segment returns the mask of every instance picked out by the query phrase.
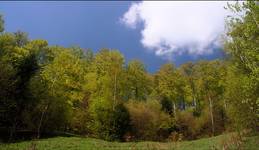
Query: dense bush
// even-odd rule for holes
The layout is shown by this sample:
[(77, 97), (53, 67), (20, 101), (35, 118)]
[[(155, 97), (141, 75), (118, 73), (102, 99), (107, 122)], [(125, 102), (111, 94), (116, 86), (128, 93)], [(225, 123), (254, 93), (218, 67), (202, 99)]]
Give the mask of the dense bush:
[(162, 111), (159, 102), (158, 102), (154, 100), (149, 100), (145, 102), (141, 102), (130, 100), (126, 105), (130, 114), (130, 118), (132, 127), (132, 131), (131, 133), (136, 139), (145, 140), (159, 140), (160, 136), (159, 135), (159, 131), (170, 128), (171, 124), (171, 120), (170, 115), (167, 114)]
[(204, 113), (201, 116), (197, 117), (193, 116), (192, 111), (187, 111), (183, 112), (179, 112), (177, 116), (176, 123), (176, 130), (180, 133), (182, 134), (184, 139), (195, 139), (204, 135), (208, 135), (209, 134), (211, 130), (209, 127), (210, 125), (209, 118), (208, 114)]
[(93, 118), (93, 122), (91, 122), (91, 128), (92, 132), (96, 133), (98, 137), (108, 140), (122, 140), (124, 135), (126, 134), (126, 132), (130, 130), (130, 116), (128, 111), (123, 104), (117, 104), (113, 109), (113, 107), (109, 102), (105, 103), (103, 102), (108, 100), (103, 100), (101, 104), (100, 102), (92, 104), (91, 108), (91, 117)]

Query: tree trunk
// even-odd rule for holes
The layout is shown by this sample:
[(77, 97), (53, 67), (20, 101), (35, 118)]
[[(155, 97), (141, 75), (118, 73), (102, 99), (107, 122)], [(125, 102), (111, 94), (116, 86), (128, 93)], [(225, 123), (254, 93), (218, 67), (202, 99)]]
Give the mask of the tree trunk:
[(210, 110), (210, 115), (211, 119), (212, 131), (213, 137), (214, 135), (214, 131), (215, 133), (214, 129), (215, 131), (214, 126), (214, 122), (213, 109), (213, 103), (211, 98), (209, 95), (209, 102), (210, 108), (209, 106)]
[[(255, 13), (252, 13), (252, 17), (257, 26), (258, 29), (259, 27), (259, 23), (256, 18), (255, 15)], [(252, 12), (254, 11), (249, 11)], [(257, 4), (258, 6), (258, 3)]]
[(227, 110), (227, 104), (225, 99), (223, 100), (224, 102), (224, 106), (226, 112)]
[(138, 88), (136, 86), (135, 93), (135, 99), (138, 100)]
[(16, 123), (17, 125), (16, 121), (17, 123), (16, 119), (17, 121), (16, 117), (15, 117), (14, 121), (10, 129), (9, 141), (12, 141), (14, 139), (16, 131)]
[(192, 86), (192, 97), (193, 101), (193, 105), (196, 109), (197, 104), (196, 99), (196, 93), (194, 88)]
[(173, 102), (173, 106), (174, 116), (176, 119), (176, 106), (175, 102)]
[(114, 88), (113, 101), (113, 110), (115, 110), (116, 101), (117, 87), (117, 73), (115, 73), (114, 78)]
[(193, 105), (195, 108), (197, 104), (196, 101), (195, 97), (193, 95)]
[(39, 140), (40, 136), (40, 131), (42, 124), (44, 116), (48, 108), (48, 105), (50, 104), (47, 104), (42, 112), (39, 124), (37, 131), (37, 137)]
[(182, 101), (183, 105), (182, 103), (183, 107), (183, 109), (184, 111), (186, 107), (185, 103), (185, 99), (184, 95)]
[[(40, 131), (42, 124), (44, 116), (47, 111), (50, 104), (50, 99), (49, 101), (48, 99), (47, 104), (44, 109), (41, 115), (40, 121), (39, 124), (37, 131), (37, 137), (39, 140), (40, 136)], [(52, 92), (52, 96), (54, 96), (54, 92), (53, 87), (54, 89), (54, 84), (56, 81), (56, 77), (52, 82), (52, 87), (51, 85), (52, 90), (51, 88)]]

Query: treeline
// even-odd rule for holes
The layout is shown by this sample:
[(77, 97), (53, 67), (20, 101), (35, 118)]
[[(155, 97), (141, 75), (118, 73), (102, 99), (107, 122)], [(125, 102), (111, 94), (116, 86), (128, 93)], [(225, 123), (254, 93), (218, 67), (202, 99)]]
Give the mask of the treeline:
[(137, 60), (132, 60), (126, 64), (123, 56), (118, 50), (102, 49), (95, 54), (90, 50), (85, 50), (78, 47), (65, 48), (58, 46), (49, 46), (46, 40), (30, 40), (26, 33), (19, 31), (12, 33), (4, 32), (3, 19), (0, 19), (0, 126), (1, 130), (7, 130), (9, 139), (14, 139), (19, 131), (28, 131), (33, 132), (35, 137), (39, 138), (42, 133), (50, 133), (56, 131), (61, 131), (102, 138), (108, 140), (176, 140), (180, 138), (189, 139), (195, 139), (200, 137), (217, 135), (227, 131), (250, 129), (258, 132), (259, 88), (259, 6), (254, 2), (249, 2), (244, 5), (229, 6), (233, 10), (238, 12), (246, 9), (246, 15), (242, 18), (232, 18), (228, 23), (228, 34), (224, 44), (227, 55), (227, 59), (221, 60), (192, 62), (186, 63), (177, 68), (172, 64), (165, 64), (154, 74), (147, 73), (144, 63)]

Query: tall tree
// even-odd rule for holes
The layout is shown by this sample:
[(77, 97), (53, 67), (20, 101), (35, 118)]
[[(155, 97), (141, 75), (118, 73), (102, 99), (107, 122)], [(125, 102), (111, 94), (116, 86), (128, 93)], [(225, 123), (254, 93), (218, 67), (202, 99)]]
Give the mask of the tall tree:
[[(125, 110), (123, 105), (120, 105), (120, 102), (123, 96), (123, 91), (122, 89), (124, 77), (123, 75), (124, 69), (124, 60), (123, 56), (118, 52), (120, 51), (106, 49), (102, 49), (99, 53), (97, 53), (94, 59), (92, 71), (89, 75), (91, 78), (91, 82), (90, 87), (92, 87), (94, 92), (91, 97), (90, 107), (90, 111), (94, 120), (93, 127), (100, 137), (107, 139), (113, 139), (116, 134), (118, 130), (116, 128), (121, 125), (121, 121), (115, 120), (122, 117), (113, 117), (118, 115), (119, 116), (125, 113), (119, 114), (118, 112)], [(127, 115), (125, 115), (125, 122), (127, 119)]]
[(180, 66), (180, 69), (181, 75), (185, 77), (187, 81), (186, 85), (187, 84), (188, 84), (191, 90), (192, 104), (195, 108), (197, 105), (197, 95), (196, 95), (197, 93), (195, 83), (195, 75), (194, 64), (191, 62), (187, 62), (189, 63), (186, 63)]
[(200, 98), (205, 100), (205, 105), (208, 104), (211, 122), (212, 132), (213, 136), (215, 133), (215, 116), (216, 112), (215, 111), (215, 107), (219, 104), (223, 94), (223, 84), (221, 84), (221, 81), (224, 77), (221, 71), (222, 71), (221, 66), (222, 62), (216, 60), (214, 61), (209, 61), (211, 62), (205, 61), (200, 61), (196, 66), (195, 70), (196, 70), (199, 77), (196, 82), (196, 83), (199, 88), (199, 92)]
[[(41, 87), (35, 88), (35, 86), (43, 86), (46, 91), (41, 94), (35, 90), (35, 97), (41, 100), (41, 104), (39, 109), (41, 113), (38, 127), (37, 131), (39, 137), (42, 124), (46, 118), (46, 114), (51, 114), (55, 115), (56, 111), (60, 109), (65, 112), (58, 114), (60, 119), (61, 119), (70, 113), (69, 111), (72, 111), (72, 108), (76, 108), (78, 103), (82, 102), (87, 92), (85, 88), (85, 84), (87, 83), (85, 76), (87, 72), (88, 66), (87, 62), (84, 58), (84, 54), (77, 52), (81, 50), (75, 49), (67, 49), (60, 47), (54, 47), (50, 49), (52, 50), (54, 55), (54, 59), (50, 62), (42, 67), (42, 69), (32, 86), (37, 90), (41, 90)], [(65, 122), (62, 123), (67, 123), (69, 120), (69, 118), (64, 118)], [(43, 83), (39, 85), (38, 82), (42, 81)], [(46, 122), (45, 124), (44, 124), (46, 129)]]
[(137, 60), (134, 60), (129, 62), (126, 68), (126, 72), (125, 74), (126, 78), (125, 82), (125, 90), (127, 94), (127, 99), (144, 100), (146, 100), (148, 95), (150, 94), (151, 89), (151, 85), (152, 81), (151, 81), (150, 77), (146, 71), (144, 64)]
[[(177, 75), (175, 67), (171, 64), (164, 64), (160, 69), (155, 75), (155, 80), (154, 78), (155, 86), (155, 91), (157, 96), (163, 101), (164, 99), (167, 100), (172, 103), (173, 108), (173, 114), (176, 118), (176, 114), (177, 98), (177, 85), (178, 75)], [(170, 110), (166, 110), (169, 111), (170, 113)]]
[(0, 33), (4, 31), (4, 20), (2, 15), (0, 15)]
[[(230, 113), (233, 122), (240, 128), (249, 128), (256, 129), (256, 125), (258, 128), (259, 112), (259, 91), (259, 46), (259, 6), (257, 1), (249, 1), (244, 3), (241, 5), (237, 4), (235, 5), (229, 5), (229, 7), (234, 13), (238, 14), (243, 13), (244, 15), (240, 17), (232, 16), (228, 21), (228, 31), (226, 40), (225, 47), (226, 52), (230, 55), (230, 62), (231, 62), (229, 75), (227, 87), (227, 98), (230, 104), (231, 109)], [(241, 110), (246, 110), (242, 113), (237, 113)], [(242, 92), (242, 96), (235, 97), (241, 94)]]
[(28, 35), (26, 32), (23, 32), (19, 30), (16, 32), (14, 32), (15, 40), (17, 46), (20, 47), (24, 46), (25, 45), (29, 42)]

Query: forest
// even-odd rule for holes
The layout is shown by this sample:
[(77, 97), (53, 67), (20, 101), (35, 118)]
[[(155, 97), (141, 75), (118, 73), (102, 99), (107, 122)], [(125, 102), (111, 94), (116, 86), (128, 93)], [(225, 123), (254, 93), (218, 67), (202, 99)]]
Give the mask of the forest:
[(251, 134), (258, 134), (259, 126), (259, 8), (258, 3), (253, 1), (240, 5), (229, 6), (230, 10), (237, 13), (245, 10), (245, 15), (241, 17), (230, 17), (226, 23), (227, 33), (223, 38), (225, 57), (217, 60), (203, 60), (185, 63), (179, 66), (169, 63), (163, 65), (154, 73), (148, 72), (145, 65), (138, 59), (126, 62), (119, 50), (104, 48), (95, 53), (91, 50), (78, 47), (66, 47), (49, 45), (48, 41), (40, 39), (30, 40), (26, 32), (18, 31), (13, 33), (5, 32), (3, 15), (0, 19), (0, 129), (2, 141), (13, 141), (25, 138), (40, 138), (54, 134), (70, 134), (97, 138), (112, 141), (164, 141), (191, 140), (214, 136), (232, 132)]

